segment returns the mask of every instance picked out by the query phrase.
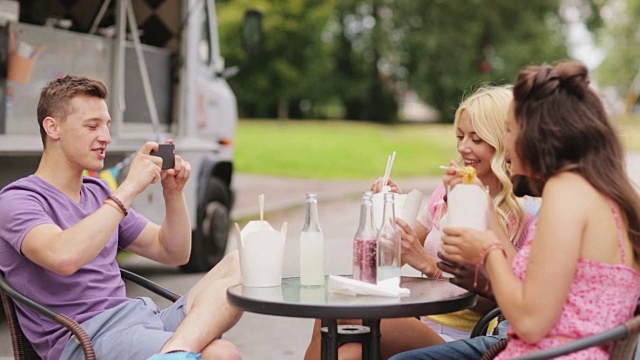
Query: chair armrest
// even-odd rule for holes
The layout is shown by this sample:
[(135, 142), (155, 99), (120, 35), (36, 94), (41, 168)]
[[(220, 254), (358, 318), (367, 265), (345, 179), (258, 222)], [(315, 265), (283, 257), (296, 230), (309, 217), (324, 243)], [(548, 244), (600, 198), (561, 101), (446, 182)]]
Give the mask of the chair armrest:
[(484, 335), (490, 323), (496, 318), (502, 314), (500, 308), (496, 307), (485, 314), (476, 324), (473, 329), (469, 338), (473, 338), (479, 336)]
[(59, 314), (52, 310), (42, 305), (23, 295), (16, 290), (7, 283), (2, 274), (0, 274), (0, 289), (6, 293), (9, 297), (15, 301), (25, 305), (42, 315), (50, 319), (55, 321)]
[[(639, 299), (635, 312), (635, 316), (624, 323), (606, 331), (573, 341), (563, 345), (530, 354), (515, 359), (518, 360), (528, 360), (549, 359), (586, 349), (595, 346), (599, 346), (610, 343), (614, 343), (610, 350), (611, 358), (632, 358), (637, 349), (638, 335), (640, 332), (640, 301)], [(492, 359), (506, 346), (507, 341), (504, 338), (504, 343), (494, 345), (482, 358), (483, 360)], [(483, 329), (481, 324), (496, 308), (482, 318), (478, 323), (474, 329), (471, 337), (481, 334)]]
[(14, 301), (23, 304), (35, 311), (70, 330), (78, 340), (83, 350), (86, 360), (97, 360), (91, 339), (89, 336), (79, 323), (72, 318), (64, 314), (58, 313), (20, 293), (7, 283), (2, 273), (0, 273), (0, 287), (1, 291)]
[(120, 268), (122, 278), (129, 281), (134, 283), (152, 292), (157, 294), (170, 301), (174, 302), (178, 300), (181, 296), (181, 295), (173, 292), (143, 277), (128, 270)]
[(501, 338), (498, 342), (494, 344), (482, 355), (481, 360), (493, 360), (500, 352), (504, 350), (507, 345), (509, 339), (505, 338)]
[(626, 324), (619, 325), (609, 330), (580, 339), (552, 348), (530, 354), (517, 358), (517, 360), (534, 360), (549, 359), (581, 350), (591, 347), (598, 346), (624, 339), (625, 337), (629, 336), (629, 330)]

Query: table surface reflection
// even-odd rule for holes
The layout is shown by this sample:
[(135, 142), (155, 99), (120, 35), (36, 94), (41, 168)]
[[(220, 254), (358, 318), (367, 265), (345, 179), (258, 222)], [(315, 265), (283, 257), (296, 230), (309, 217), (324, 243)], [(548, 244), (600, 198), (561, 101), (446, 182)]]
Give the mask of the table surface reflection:
[(260, 288), (256, 287), (246, 287), (241, 284), (230, 287), (227, 291), (228, 298), (231, 303), (246, 311), (270, 315), (309, 318), (325, 318), (344, 319), (349, 318), (370, 319), (393, 318), (446, 313), (469, 308), (476, 304), (476, 295), (446, 281), (426, 278), (410, 277), (401, 277), (401, 287), (410, 289), (411, 294), (404, 297), (354, 296), (332, 293), (328, 292), (326, 288), (327, 276), (325, 280), (325, 286), (317, 286), (313, 287), (301, 286), (298, 277), (283, 278), (281, 286)]

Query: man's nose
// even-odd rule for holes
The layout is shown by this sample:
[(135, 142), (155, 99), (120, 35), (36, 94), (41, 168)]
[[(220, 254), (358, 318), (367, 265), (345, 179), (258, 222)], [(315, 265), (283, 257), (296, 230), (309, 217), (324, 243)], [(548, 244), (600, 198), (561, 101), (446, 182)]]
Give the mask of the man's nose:
[(98, 138), (99, 141), (105, 143), (109, 144), (111, 141), (111, 136), (109, 128), (107, 128), (105, 127), (103, 131), (100, 134)]

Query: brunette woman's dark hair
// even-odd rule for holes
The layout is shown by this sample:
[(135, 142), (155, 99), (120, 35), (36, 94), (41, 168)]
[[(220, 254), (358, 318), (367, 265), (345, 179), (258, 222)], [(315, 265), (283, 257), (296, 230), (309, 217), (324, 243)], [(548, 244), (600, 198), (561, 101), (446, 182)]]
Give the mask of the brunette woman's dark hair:
[(519, 73), (513, 89), (515, 119), (519, 127), (519, 134), (516, 140), (516, 151), (523, 164), (530, 169), (533, 177), (543, 182), (562, 171), (571, 171), (581, 174), (594, 188), (614, 201), (619, 206), (634, 248), (634, 261), (640, 264), (640, 199), (626, 172), (625, 151), (617, 131), (607, 115), (600, 97), (589, 85), (588, 70), (585, 65), (575, 61), (563, 61), (553, 66), (547, 65), (526, 67)]

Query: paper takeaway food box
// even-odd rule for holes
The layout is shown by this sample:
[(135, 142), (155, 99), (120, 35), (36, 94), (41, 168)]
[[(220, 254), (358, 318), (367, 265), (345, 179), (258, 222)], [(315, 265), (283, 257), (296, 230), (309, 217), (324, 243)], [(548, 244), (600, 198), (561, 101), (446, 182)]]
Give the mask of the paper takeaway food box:
[[(396, 218), (400, 218), (406, 222), (409, 226), (413, 228), (416, 222), (416, 218), (423, 200), (424, 198), (424, 194), (418, 190), (414, 189), (407, 194), (395, 194), (394, 199), (394, 209)], [(384, 204), (384, 195), (385, 191), (374, 194), (372, 197), (374, 225), (378, 230), (382, 225), (383, 212)]]
[(283, 264), (284, 247), (286, 236), (287, 222), (283, 223), (280, 231), (275, 230), (267, 221), (260, 220), (258, 221), (251, 221), (240, 231), (238, 224), (236, 222), (236, 236), (238, 243), (238, 249), (240, 257), (240, 263), (243, 280), (243, 285), (249, 287), (269, 287), (281, 285)]

